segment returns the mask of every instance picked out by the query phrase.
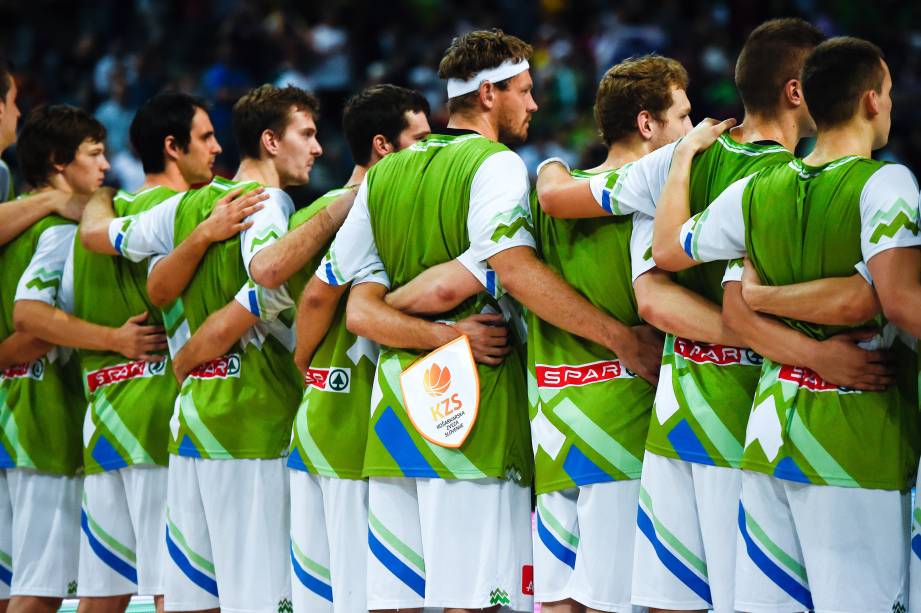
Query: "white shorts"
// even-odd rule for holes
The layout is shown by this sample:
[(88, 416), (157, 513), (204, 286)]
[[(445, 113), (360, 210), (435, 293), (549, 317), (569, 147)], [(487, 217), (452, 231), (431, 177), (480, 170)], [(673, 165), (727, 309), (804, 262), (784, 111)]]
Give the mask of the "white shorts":
[(598, 483), (540, 495), (537, 499), (536, 532), (533, 543), (534, 547), (535, 600), (544, 603), (572, 599), (592, 609), (616, 612), (639, 612), (644, 608), (631, 605), (631, 585), (636, 527), (636, 511), (640, 485), (638, 480)]
[(485, 608), (498, 605), (521, 611), (533, 611), (533, 577), (530, 510), (530, 488), (499, 479), (453, 480), (419, 478), (371, 478), (369, 483), (368, 578), (368, 610), (427, 607)]
[(295, 612), (325, 612), (348, 613), (367, 610), (366, 575), (368, 552), (368, 483), (364, 480), (342, 479), (323, 476), (297, 470), (289, 470), (291, 499), (290, 557), (291, 561), (291, 592)]
[(81, 516), (80, 564), (78, 588), (79, 596), (100, 597), (128, 594), (162, 595), (164, 588), (164, 569), (166, 562), (166, 542), (164, 536), (166, 521), (167, 467), (138, 465), (86, 476), (84, 480), (83, 506)]
[(165, 609), (169, 611), (201, 610), (220, 607), (224, 613), (249, 612), (283, 613), (290, 610), (289, 514), (288, 477), (284, 458), (224, 460), (191, 458), (171, 455), (169, 461), (166, 539), (169, 561), (166, 568), (165, 587)]
[(743, 471), (742, 498), (738, 513), (739, 534), (736, 579), (736, 608), (751, 613), (791, 613), (811, 609), (817, 612), (848, 612), (887, 613), (906, 610), (908, 585), (909, 519), (909, 496), (896, 491), (876, 490), (806, 484), (783, 480), (757, 472)]
[(913, 610), (921, 610), (921, 500), (919, 500), (919, 492), (921, 492), (921, 471), (919, 471), (918, 478), (915, 490), (914, 507), (912, 512), (911, 533), (910, 580), (910, 593), (909, 602)]
[(634, 604), (658, 608), (683, 610), (712, 609), (716, 613), (733, 612), (733, 587), (736, 545), (736, 525), (741, 477), (741, 470), (687, 462), (657, 455), (647, 451), (644, 457), (639, 498), (631, 599)]
[(14, 570), (10, 592), (12, 596), (66, 597), (76, 595), (79, 557), (80, 527), (80, 506), (82, 478), (54, 475), (27, 469), (4, 470), (12, 517), (11, 557)]

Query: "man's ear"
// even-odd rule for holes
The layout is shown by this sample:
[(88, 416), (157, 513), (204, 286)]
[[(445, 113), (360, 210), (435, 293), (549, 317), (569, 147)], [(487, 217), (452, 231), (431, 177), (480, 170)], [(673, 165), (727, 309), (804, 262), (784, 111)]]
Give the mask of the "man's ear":
[(790, 106), (795, 107), (802, 106), (805, 102), (801, 81), (798, 79), (791, 79), (786, 82), (783, 93), (785, 100)]
[(181, 149), (176, 142), (175, 137), (171, 135), (167, 135), (164, 140), (163, 145), (164, 152), (168, 159), (177, 160), (181, 153)]
[(653, 117), (648, 111), (642, 110), (637, 115), (636, 120), (637, 128), (641, 137), (645, 140), (648, 140), (652, 138), (654, 129), (653, 124)]
[(870, 88), (862, 97), (861, 102), (861, 107), (866, 114), (868, 119), (872, 119), (880, 113), (880, 93)]
[(271, 156), (275, 156), (279, 149), (279, 139), (277, 134), (271, 129), (266, 129), (261, 133), (260, 138), (261, 147)]
[(495, 104), (496, 93), (497, 89), (494, 84), (488, 81), (484, 81), (480, 86), (478, 93), (480, 103), (486, 110), (491, 110)]
[(372, 139), (372, 153), (379, 158), (381, 158), (394, 151), (393, 145), (381, 134), (376, 134)]

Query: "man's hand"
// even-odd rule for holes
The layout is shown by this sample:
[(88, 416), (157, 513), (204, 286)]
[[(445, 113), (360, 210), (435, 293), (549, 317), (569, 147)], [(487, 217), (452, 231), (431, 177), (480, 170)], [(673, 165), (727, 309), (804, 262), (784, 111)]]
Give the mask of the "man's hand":
[(817, 353), (812, 370), (828, 382), (843, 387), (866, 391), (881, 391), (896, 381), (888, 362), (889, 357), (886, 351), (869, 351), (859, 347), (858, 343), (871, 339), (876, 333), (872, 330), (857, 330), (836, 335), (818, 344)]
[(609, 347), (617, 356), (627, 369), (646, 380), (653, 385), (657, 385), (662, 356), (663, 338), (659, 331), (649, 325), (637, 325), (630, 329), (631, 334), (624, 337), (624, 342), (613, 344)]
[(689, 133), (681, 139), (676, 148), (679, 151), (687, 152), (693, 155), (702, 151), (714, 143), (718, 138), (722, 134), (736, 125), (736, 120), (732, 118), (721, 121), (711, 118), (705, 118)]
[(503, 315), (499, 314), (475, 314), (459, 321), (452, 326), (460, 333), (467, 335), (475, 358), (477, 362), (493, 366), (499, 365), (507, 354), (511, 352), (511, 347), (508, 343), (508, 332)]
[(167, 346), (166, 337), (162, 326), (144, 324), (148, 316), (147, 311), (138, 315), (129, 318), (121, 327), (112, 330), (111, 349), (131, 359), (140, 359), (151, 362), (163, 361), (166, 357), (152, 352), (164, 350)]
[(209, 243), (213, 243), (225, 240), (236, 235), (252, 226), (253, 221), (244, 221), (252, 214), (264, 208), (263, 201), (270, 197), (261, 187), (241, 195), (241, 188), (232, 190), (218, 200), (209, 217), (199, 225), (203, 236)]
[(82, 217), (85, 206), (89, 198), (88, 195), (73, 193), (69, 193), (57, 190), (48, 193), (53, 194), (52, 208), (56, 214), (79, 223)]

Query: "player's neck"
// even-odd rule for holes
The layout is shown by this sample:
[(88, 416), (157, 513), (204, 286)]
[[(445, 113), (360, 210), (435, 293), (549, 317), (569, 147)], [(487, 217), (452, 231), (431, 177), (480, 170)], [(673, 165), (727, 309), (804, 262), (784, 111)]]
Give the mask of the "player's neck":
[(617, 169), (640, 158), (654, 150), (650, 147), (649, 142), (639, 137), (627, 137), (616, 142), (609, 147), (606, 160), (601, 164), (586, 171), (589, 172), (600, 172)]
[(190, 183), (186, 181), (179, 169), (175, 164), (167, 164), (163, 172), (151, 173), (146, 173), (144, 183), (140, 189), (144, 190), (160, 186), (168, 188), (176, 192), (181, 192), (188, 191), (191, 187)]
[(243, 158), (233, 179), (235, 182), (254, 181), (266, 187), (282, 188), (280, 177), (272, 161), (267, 159)]
[(67, 193), (73, 193), (73, 189), (64, 177), (59, 173), (55, 173), (50, 176), (45, 184), (37, 187), (33, 191), (34, 193), (38, 193), (55, 190)]
[(874, 139), (872, 129), (869, 125), (861, 125), (851, 122), (844, 125), (829, 129), (819, 131), (813, 151), (802, 160), (807, 164), (813, 166), (819, 166), (846, 156), (859, 156), (868, 158), (872, 157), (873, 143)]
[(352, 172), (350, 177), (345, 185), (349, 187), (360, 184), (363, 180), (368, 171), (368, 167), (360, 165), (355, 165)]
[(488, 113), (472, 113), (468, 114), (458, 113), (454, 113), (449, 118), (447, 128), (462, 130), (472, 130), (493, 141), (498, 141), (498, 128)]
[(751, 114), (746, 114), (742, 124), (732, 129), (729, 134), (732, 139), (741, 143), (752, 143), (760, 141), (775, 141), (792, 153), (795, 149), (800, 139), (800, 129), (796, 116), (791, 113), (781, 112), (777, 117), (768, 118)]

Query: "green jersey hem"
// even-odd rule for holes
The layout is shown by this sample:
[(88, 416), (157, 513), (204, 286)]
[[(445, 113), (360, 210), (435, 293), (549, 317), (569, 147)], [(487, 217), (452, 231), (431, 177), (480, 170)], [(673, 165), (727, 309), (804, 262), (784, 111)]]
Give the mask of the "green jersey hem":
[(655, 444), (647, 442), (645, 450), (659, 456), (682, 461), (690, 463), (737, 469), (743, 468), (741, 456), (736, 460), (703, 454), (699, 455), (685, 452), (682, 456), (671, 447), (661, 447)]
[[(857, 484), (853, 480), (833, 477), (824, 477), (814, 471), (802, 472), (809, 481), (805, 482), (800, 478), (794, 478), (776, 474), (776, 466), (753, 461), (747, 460), (743, 462), (742, 469), (767, 475), (783, 481), (821, 487), (844, 487), (852, 489), (863, 489), (908, 492), (914, 484), (914, 476), (904, 485), (896, 485), (891, 481), (878, 481), (872, 480)], [(820, 480), (822, 483), (815, 482)]]

